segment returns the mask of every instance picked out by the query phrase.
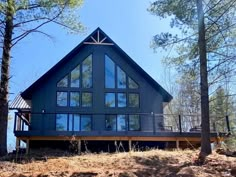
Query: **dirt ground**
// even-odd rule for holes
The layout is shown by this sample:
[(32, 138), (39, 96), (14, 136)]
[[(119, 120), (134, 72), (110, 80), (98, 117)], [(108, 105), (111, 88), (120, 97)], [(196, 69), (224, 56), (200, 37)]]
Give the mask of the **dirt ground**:
[[(149, 150), (151, 151), (139, 152), (129, 152), (109, 154), (107, 153), (94, 154), (88, 153), (78, 156), (66, 155), (61, 157), (50, 155), (52, 156), (46, 156), (42, 151), (40, 158), (35, 155), (25, 158), (24, 156), (20, 157), (20, 162), (15, 162), (14, 156), (5, 158), (5, 160), (0, 161), (0, 177), (96, 177), (101, 177), (105, 176), (114, 177), (148, 177), (152, 176), (163, 177), (163, 176), (172, 177), (176, 176), (183, 177), (219, 177), (223, 176), (227, 177), (232, 176), (236, 176), (236, 158), (231, 157), (227, 157), (224, 155), (220, 155), (215, 152), (211, 155), (207, 157), (205, 163), (202, 165), (198, 165), (196, 161), (199, 152), (189, 150), (181, 151), (177, 151)], [(10, 161), (6, 161), (6, 159), (10, 159)]]

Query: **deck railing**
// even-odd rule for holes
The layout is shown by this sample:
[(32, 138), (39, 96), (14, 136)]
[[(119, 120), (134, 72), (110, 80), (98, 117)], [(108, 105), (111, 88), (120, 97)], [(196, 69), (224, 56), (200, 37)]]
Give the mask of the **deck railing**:
[[(43, 113), (15, 112), (14, 133), (19, 132), (38, 132), (37, 134), (47, 135), (48, 133), (57, 132), (61, 135), (66, 132), (70, 132), (70, 134), (82, 132), (96, 132), (99, 134), (106, 132), (108, 135), (110, 131), (111, 132), (116, 132), (122, 134), (127, 134), (127, 132), (146, 132), (150, 134), (155, 134), (159, 132), (176, 132), (181, 133), (190, 132), (201, 132), (201, 116), (196, 114), (197, 115), (181, 115), (165, 114), (143, 113), (137, 113), (121, 114), (125, 117), (124, 120), (118, 120), (118, 117), (114, 122), (115, 126), (108, 128), (105, 117), (108, 115), (112, 115), (117, 116), (117, 114), (110, 114), (98, 113), (94, 114), (78, 113), (59, 113), (67, 116), (66, 128), (59, 129), (56, 124), (56, 113)], [(221, 132), (225, 133), (230, 132), (229, 119), (227, 115), (226, 117), (221, 119), (213, 117), (211, 117), (210, 126), (210, 130), (212, 133)], [(91, 123), (90, 128), (86, 129), (79, 127), (74, 122), (70, 126), (69, 119), (70, 115), (91, 115)], [(140, 118), (136, 123), (129, 117), (135, 115)], [(77, 122), (81, 127), (81, 120)]]

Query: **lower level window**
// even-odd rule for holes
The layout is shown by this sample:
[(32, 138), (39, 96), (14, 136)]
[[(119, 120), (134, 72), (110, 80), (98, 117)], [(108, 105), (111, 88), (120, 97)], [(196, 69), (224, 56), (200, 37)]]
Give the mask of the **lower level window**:
[(59, 131), (67, 131), (67, 123), (68, 115), (66, 114), (57, 114), (56, 117), (56, 130)]
[(91, 131), (92, 125), (92, 120), (91, 115), (87, 115), (73, 114), (56, 114), (56, 130), (59, 131)]
[(132, 131), (139, 131), (140, 129), (140, 116), (138, 115), (129, 115), (129, 130)]
[(115, 131), (116, 131), (116, 115), (106, 115), (106, 116), (105, 120), (106, 118), (105, 122), (106, 126), (105, 124), (106, 127), (106, 130)]
[(126, 131), (127, 129), (127, 124), (126, 115), (117, 115), (117, 130), (120, 131)]
[(113, 131), (126, 131), (127, 129), (127, 120), (126, 115), (106, 115), (105, 120), (105, 122), (106, 130)]
[(91, 117), (90, 115), (81, 115), (81, 131), (91, 131), (92, 125), (91, 127), (92, 122)]

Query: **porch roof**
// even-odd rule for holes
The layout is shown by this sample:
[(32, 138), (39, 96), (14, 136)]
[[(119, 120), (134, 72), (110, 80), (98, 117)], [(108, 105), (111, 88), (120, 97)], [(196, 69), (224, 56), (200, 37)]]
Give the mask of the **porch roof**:
[(9, 107), (10, 110), (15, 110), (13, 109), (20, 110), (29, 110), (31, 109), (31, 105), (30, 101), (26, 100), (23, 99), (21, 95), (21, 93), (19, 93), (10, 104)]

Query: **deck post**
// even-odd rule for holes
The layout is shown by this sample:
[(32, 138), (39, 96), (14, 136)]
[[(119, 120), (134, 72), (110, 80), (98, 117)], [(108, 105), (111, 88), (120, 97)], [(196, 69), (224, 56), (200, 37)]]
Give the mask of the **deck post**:
[(129, 152), (133, 151), (132, 150), (132, 143), (131, 139), (128, 140), (129, 146)]
[(179, 149), (179, 140), (177, 138), (176, 143), (176, 149)]
[(77, 143), (78, 147), (78, 155), (82, 154), (81, 153), (81, 139), (78, 139)]
[(180, 134), (182, 134), (182, 130), (181, 119), (181, 115), (179, 115), (179, 128)]
[(18, 113), (17, 115), (17, 121), (16, 125), (17, 123), (16, 130), (17, 131), (21, 131), (21, 120), (18, 116)]
[(16, 147), (16, 151), (18, 154), (20, 147), (20, 139), (18, 138), (16, 138), (16, 145), (15, 149)]
[(226, 118), (226, 122), (228, 133), (232, 133), (231, 132), (229, 121), (229, 118), (227, 114)]
[(14, 133), (16, 131), (16, 127), (17, 117), (17, 112), (15, 112), (14, 123)]
[(153, 120), (153, 132), (155, 135), (156, 131), (156, 126), (155, 115), (152, 111), (151, 113)]
[(28, 138), (26, 141), (26, 153), (28, 156), (29, 152), (29, 142), (30, 142)]

